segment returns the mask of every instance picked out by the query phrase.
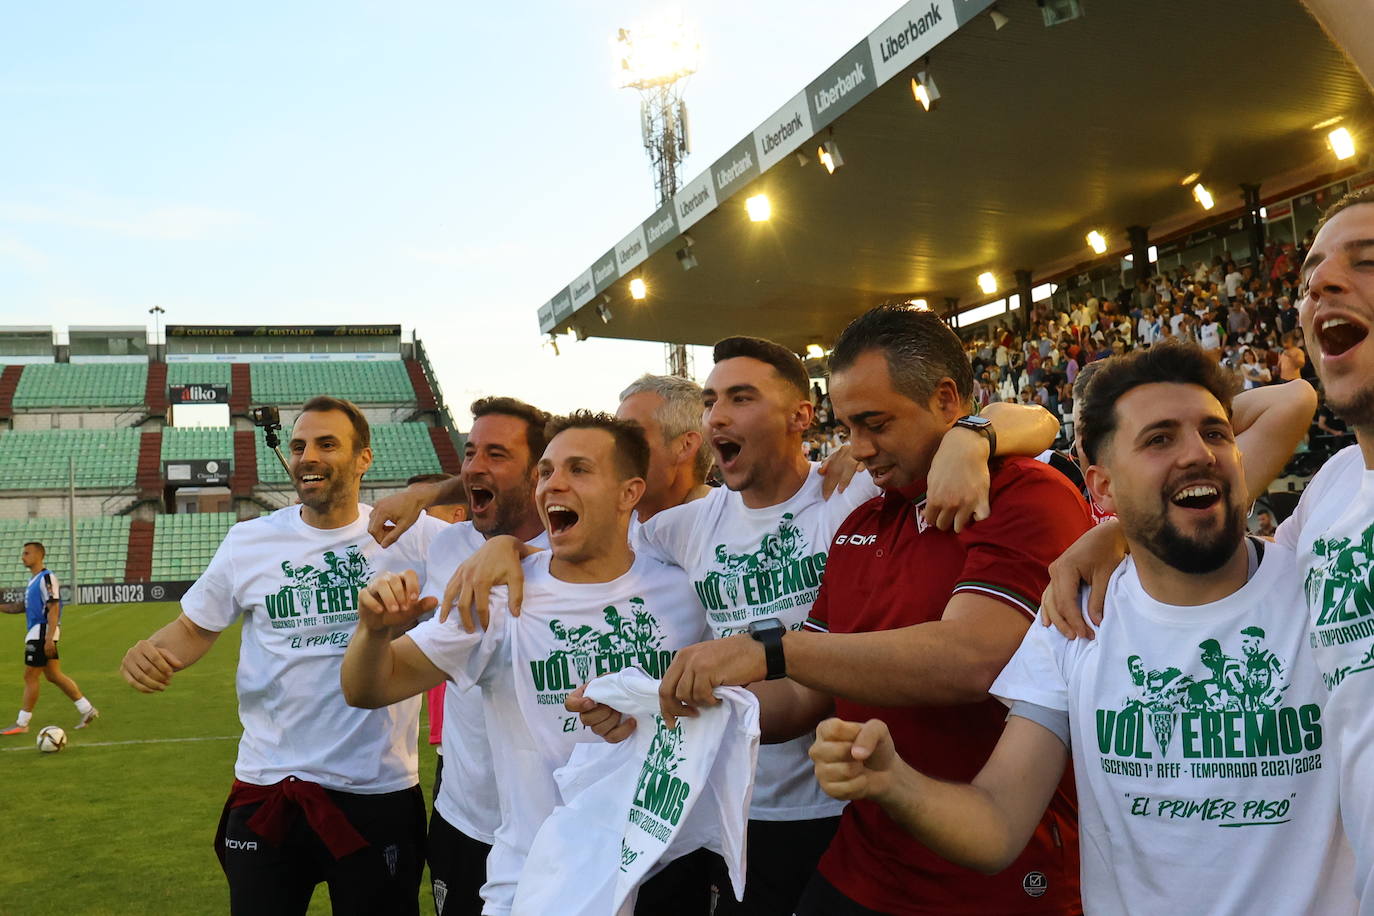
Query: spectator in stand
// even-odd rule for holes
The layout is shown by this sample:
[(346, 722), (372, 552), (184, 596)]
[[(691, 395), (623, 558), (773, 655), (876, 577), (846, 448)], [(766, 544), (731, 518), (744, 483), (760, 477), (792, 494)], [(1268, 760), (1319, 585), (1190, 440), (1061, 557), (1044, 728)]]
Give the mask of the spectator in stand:
[(1279, 361), (1279, 379), (1283, 382), (1295, 380), (1301, 377), (1303, 368), (1307, 365), (1306, 353), (1297, 345), (1297, 336), (1295, 332), (1288, 332), (1283, 335), (1281, 339), (1283, 349)]
[(1240, 373), (1243, 391), (1269, 384), (1272, 378), (1269, 368), (1261, 362), (1255, 350), (1249, 347), (1244, 347), (1241, 351)]

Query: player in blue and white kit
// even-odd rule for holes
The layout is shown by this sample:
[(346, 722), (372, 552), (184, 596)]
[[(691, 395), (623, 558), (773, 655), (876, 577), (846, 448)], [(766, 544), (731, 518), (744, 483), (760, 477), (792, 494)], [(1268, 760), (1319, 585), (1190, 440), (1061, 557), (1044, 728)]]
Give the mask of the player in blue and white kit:
[(22, 546), (21, 560), (32, 574), (23, 602), (0, 605), (0, 611), (7, 613), (25, 613), (27, 625), (24, 657), (25, 665), (23, 700), (15, 725), (0, 731), (0, 735), (27, 734), (39, 693), (41, 673), (73, 701), (80, 715), (76, 728), (84, 728), (99, 716), (99, 712), (83, 695), (75, 682), (61, 671), (57, 647), (60, 630), (61, 604), (56, 576), (45, 567), (45, 547), (41, 542), (31, 541)]

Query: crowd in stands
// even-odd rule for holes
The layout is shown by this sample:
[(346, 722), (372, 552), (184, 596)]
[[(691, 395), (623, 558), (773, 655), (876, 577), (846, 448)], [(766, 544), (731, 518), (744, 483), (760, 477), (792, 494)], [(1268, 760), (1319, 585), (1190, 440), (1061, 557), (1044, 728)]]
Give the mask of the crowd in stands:
[[(1303, 378), (1318, 386), (1298, 320), (1298, 270), (1312, 241), (1310, 232), (1299, 245), (1271, 243), (1256, 266), (1218, 257), (1168, 271), (1123, 286), (1114, 298), (1085, 294), (1042, 301), (1031, 308), (1028, 331), (1019, 312), (1006, 322), (979, 329), (965, 343), (975, 376), (974, 398), (980, 408), (997, 401), (1041, 404), (1062, 419), (1059, 447), (1067, 448), (1073, 439), (1073, 384), (1080, 370), (1090, 362), (1176, 337), (1194, 342), (1235, 373), (1240, 387), (1246, 389)], [(842, 434), (825, 393), (812, 391), (818, 406), (815, 425), (804, 442), (809, 456), (820, 460), (842, 444)], [(1325, 456), (1353, 441), (1353, 434), (1322, 405), (1313, 425), (1312, 448)]]

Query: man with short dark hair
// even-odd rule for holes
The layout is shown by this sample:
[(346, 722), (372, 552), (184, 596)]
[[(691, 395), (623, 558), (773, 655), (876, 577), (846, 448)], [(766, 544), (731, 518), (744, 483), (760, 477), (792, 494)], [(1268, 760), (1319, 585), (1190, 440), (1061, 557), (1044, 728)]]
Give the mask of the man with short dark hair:
[(206, 570), (183, 598), (181, 615), (127, 652), (120, 672), (135, 689), (149, 694), (167, 689), (178, 672), (199, 660), (234, 621), (243, 620), (236, 684), (243, 727), (233, 786), (222, 814), (215, 847), (229, 883), (233, 914), (305, 913), (317, 883), (328, 882), (334, 913), (418, 913), (418, 886), (424, 864), (424, 800), (419, 787), (416, 742), (419, 700), (369, 712), (348, 707), (336, 689), (342, 657), (358, 614), (358, 594), (374, 574), (390, 570), (423, 570), (431, 527), (421, 525), (385, 550), (366, 535), (370, 508), (358, 502), (362, 477), (373, 462), (367, 419), (354, 404), (334, 398), (314, 398), (304, 404), (289, 437), (290, 473), (300, 503), (232, 527)]
[[(770, 643), (766, 634), (733, 635), (684, 650), (664, 677), (661, 692), (665, 717), (692, 714), (696, 706), (713, 704), (712, 689), (725, 685), (750, 685), (759, 696), (764, 739), (794, 738), (808, 745), (810, 730), (835, 707), (848, 716), (880, 707), (898, 707), (902, 746), (953, 779), (974, 773), (1002, 720), (986, 689), (1026, 630), (1048, 561), (1088, 525), (1086, 508), (1063, 476), (1031, 458), (988, 459), (1006, 453), (1038, 453), (1052, 441), (1059, 425), (1043, 408), (1001, 408), (995, 433), (988, 418), (968, 416), (973, 374), (956, 336), (932, 313), (892, 307), (872, 310), (849, 324), (832, 350), (830, 393), (839, 421), (848, 428), (851, 448), (883, 495), (865, 501), (832, 533), (820, 595), (809, 611), (808, 629), (786, 628)], [(1068, 912), (1077, 904), (1072, 801), (1065, 794), (1044, 822), (1024, 864), (1050, 876), (1044, 897), (1030, 898), (1019, 881), (978, 878), (960, 872), (922, 850), (871, 803), (847, 806), (815, 873), (792, 878), (805, 884), (795, 911), (800, 914)], [(988, 503), (971, 526), (960, 520), (943, 532), (927, 491), (950, 472), (949, 460), (986, 481)]]
[[(498, 608), (485, 632), (467, 633), (456, 620), (432, 619), (397, 639), (407, 626), (436, 607), (447, 579), (433, 577), (423, 591), (415, 573), (379, 575), (363, 594), (361, 617), (342, 666), (342, 685), (349, 702), (372, 709), (401, 701), (449, 678), (480, 691), (490, 727), (488, 733), (502, 817), (488, 865), (484, 914), (508, 914), (526, 854), (538, 828), (559, 801), (553, 771), (566, 762), (574, 744), (591, 739), (561, 705), (574, 684), (630, 664), (657, 675), (674, 651), (701, 638), (705, 630), (681, 571), (631, 550), (628, 540), (630, 517), (643, 491), (650, 449), (640, 426), (602, 414), (578, 412), (548, 424), (549, 443), (538, 463), (537, 503), (552, 550), (538, 552), (525, 561), (523, 614), (515, 619)], [(633, 619), (636, 637), (628, 639), (616, 619)], [(445, 780), (462, 794), (481, 788)]]
[(832, 795), (874, 803), (925, 847), (965, 867), (1006, 876), (1031, 891), (1044, 881), (1010, 865), (1031, 837), (1063, 776), (1071, 751), (1078, 793), (1084, 911), (1150, 914), (1164, 912), (1240, 913), (1262, 900), (1275, 913), (1354, 913), (1349, 852), (1341, 833), (1333, 742), (1324, 726), (1325, 691), (1308, 640), (1291, 551), (1245, 538), (1246, 482), (1228, 415), (1233, 379), (1193, 346), (1161, 345), (1106, 363), (1089, 386), (1081, 413), (1088, 482), (1098, 500), (1117, 515), (1132, 549), (1107, 586), (1108, 615), (1093, 640), (1069, 641), (1052, 629), (1032, 627), (990, 690), (1012, 708), (1001, 736), (972, 780), (904, 762), (914, 754), (895, 745), (883, 713), (822, 723), (812, 754), (820, 781)]
[(74, 702), (80, 717), (75, 729), (85, 728), (99, 716), (99, 712), (82, 693), (74, 681), (61, 670), (58, 652), (62, 606), (57, 579), (45, 566), (46, 548), (40, 541), (28, 541), (21, 549), (21, 560), (31, 573), (31, 578), (25, 589), (25, 601), (0, 605), (0, 613), (25, 613), (28, 629), (26, 633), (24, 658), (25, 666), (22, 704), (15, 725), (0, 731), (0, 735), (14, 735), (27, 733), (39, 693), (40, 673)]

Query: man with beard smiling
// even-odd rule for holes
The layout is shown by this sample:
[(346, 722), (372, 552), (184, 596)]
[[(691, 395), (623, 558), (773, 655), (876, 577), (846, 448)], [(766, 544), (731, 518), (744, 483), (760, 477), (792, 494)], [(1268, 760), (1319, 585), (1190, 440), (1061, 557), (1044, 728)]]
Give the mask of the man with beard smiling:
[[(547, 415), (537, 408), (511, 397), (483, 397), (469, 407), (474, 418), (464, 450), (460, 476), (437, 484), (414, 486), (391, 501), (395, 504), (410, 501), (423, 505), (456, 501), (458, 484), (472, 511), (472, 520), (455, 524), (434, 536), (427, 559), (428, 577), (419, 584), (442, 592), (455, 569), (492, 536), (508, 535), (544, 548), (549, 541), (534, 501), (536, 464), (545, 447)], [(497, 797), (497, 786), (480, 691), (445, 680), (440, 764), (443, 768), (433, 803), (427, 851), (436, 912), (444, 916), (478, 916), (482, 907), (480, 890), (487, 877), (486, 862), (501, 820)]]
[[(1332, 737), (1322, 729), (1325, 692), (1308, 639), (1291, 551), (1245, 538), (1246, 483), (1229, 418), (1232, 380), (1196, 347), (1164, 344), (1105, 363), (1089, 387), (1082, 409), (1082, 447), (1090, 462), (1086, 478), (1095, 498), (1116, 514), (1132, 551), (1107, 585), (1107, 614), (1094, 639), (1070, 641), (1053, 629), (1033, 627), (990, 691), (1012, 707), (1003, 735), (971, 785), (932, 779), (902, 761), (883, 720), (823, 722), (812, 752), (819, 781), (832, 795), (875, 802), (925, 846), (957, 863), (994, 875), (1007, 867), (1029, 839), (1072, 754), (1079, 798), (1083, 907), (1086, 912), (1250, 912), (1258, 900), (1275, 912), (1353, 913), (1349, 851), (1341, 835)], [(1263, 632), (1267, 650), (1286, 661), (1278, 688), (1244, 709), (1223, 696), (1222, 669), (1256, 632)], [(1179, 690), (1140, 691), (1139, 669), (1172, 670)], [(1043, 878), (1031, 873), (1021, 879), (1028, 895)]]
[(317, 883), (328, 882), (334, 913), (418, 913), (417, 891), (424, 864), (424, 799), (418, 784), (417, 727), (419, 699), (368, 712), (349, 707), (336, 689), (342, 658), (358, 615), (358, 595), (376, 572), (424, 569), (430, 526), (419, 526), (385, 550), (366, 534), (370, 508), (357, 502), (362, 478), (373, 462), (368, 421), (355, 404), (339, 399), (317, 396), (304, 404), (289, 436), (290, 472), (300, 503), (232, 527), (204, 573), (181, 600), (182, 614), (126, 653), (120, 672), (134, 688), (146, 694), (165, 690), (178, 672), (199, 660), (236, 619), (243, 622), (236, 682), (243, 728), (233, 786), (221, 817), (215, 848), (229, 883), (232, 914), (305, 913)]

